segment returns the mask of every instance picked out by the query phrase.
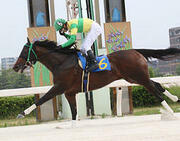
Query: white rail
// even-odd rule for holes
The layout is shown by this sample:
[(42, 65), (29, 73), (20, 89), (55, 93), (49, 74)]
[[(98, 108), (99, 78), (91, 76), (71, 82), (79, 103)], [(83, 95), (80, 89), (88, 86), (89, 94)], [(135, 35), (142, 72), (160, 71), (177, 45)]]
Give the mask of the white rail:
[[(176, 86), (180, 85), (180, 76), (174, 76), (170, 77), (160, 77), (152, 78), (150, 79), (156, 82), (158, 82), (165, 86), (178, 85)], [(137, 86), (137, 84), (132, 84), (124, 80), (119, 80), (115, 81), (111, 83), (108, 85), (106, 86), (109, 87), (120, 87), (133, 86)]]
[(53, 86), (44, 86), (40, 87), (33, 87), (25, 88), (11, 89), (0, 90), (0, 97), (15, 96), (22, 96), (26, 95), (41, 94), (45, 93)]
[[(0, 97), (15, 96), (22, 96), (26, 95), (41, 94), (45, 93), (53, 86), (44, 86), (40, 87), (34, 87), (26, 88), (12, 89), (0, 90)], [(175, 76), (171, 77), (162, 77), (152, 78), (150, 79), (160, 83), (165, 86), (169, 86), (173, 85), (180, 86), (180, 76)], [(105, 87), (122, 87), (133, 86), (137, 86), (137, 84), (132, 84), (124, 80), (119, 80), (115, 81)]]

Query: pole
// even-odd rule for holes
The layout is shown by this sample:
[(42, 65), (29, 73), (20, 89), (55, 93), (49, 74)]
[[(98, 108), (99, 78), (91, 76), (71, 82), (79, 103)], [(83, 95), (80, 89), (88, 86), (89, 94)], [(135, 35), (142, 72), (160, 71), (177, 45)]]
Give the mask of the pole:
[[(93, 1), (91, 0), (86, 0), (87, 13), (87, 17), (93, 20), (94, 20), (94, 14), (93, 5)], [(97, 41), (96, 40), (93, 44), (92, 49), (93, 47), (94, 55), (97, 56), (98, 56)]]
[(50, 2), (50, 9), (51, 13), (50, 11), (51, 17), (50, 15), (51, 23), (51, 27), (54, 23), (55, 21), (55, 11), (54, 4), (54, 0), (50, 0), (49, 4)]
[[(97, 24), (98, 22), (100, 26), (101, 23), (100, 14), (99, 4), (99, 1), (98, 0), (94, 0), (95, 12), (95, 17)], [(98, 46), (96, 47), (101, 48), (102, 48), (102, 35), (100, 35), (98, 37), (97, 44)]]
[[(79, 14), (79, 18), (82, 18), (83, 17), (82, 13), (82, 9), (81, 0), (78, 0), (78, 6)], [(81, 40), (85, 39), (84, 38), (84, 34), (82, 32), (81, 34)]]

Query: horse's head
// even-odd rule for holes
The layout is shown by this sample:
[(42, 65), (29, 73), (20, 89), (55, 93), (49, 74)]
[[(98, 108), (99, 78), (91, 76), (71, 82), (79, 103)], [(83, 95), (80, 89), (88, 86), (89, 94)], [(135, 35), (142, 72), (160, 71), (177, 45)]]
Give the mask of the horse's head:
[(13, 68), (15, 72), (21, 71), (21, 74), (28, 66), (32, 67), (32, 64), (35, 64), (37, 60), (37, 56), (35, 50), (35, 49), (32, 43), (31, 44), (29, 40), (27, 37), (27, 42), (24, 46), (17, 61), (16, 62)]

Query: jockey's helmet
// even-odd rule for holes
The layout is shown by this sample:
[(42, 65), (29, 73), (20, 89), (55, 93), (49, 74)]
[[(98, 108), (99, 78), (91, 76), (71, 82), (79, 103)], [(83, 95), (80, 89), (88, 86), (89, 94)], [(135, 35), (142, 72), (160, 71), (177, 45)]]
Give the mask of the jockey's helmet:
[(59, 19), (55, 20), (54, 25), (56, 31), (57, 31), (61, 30), (66, 22), (66, 20), (58, 18)]

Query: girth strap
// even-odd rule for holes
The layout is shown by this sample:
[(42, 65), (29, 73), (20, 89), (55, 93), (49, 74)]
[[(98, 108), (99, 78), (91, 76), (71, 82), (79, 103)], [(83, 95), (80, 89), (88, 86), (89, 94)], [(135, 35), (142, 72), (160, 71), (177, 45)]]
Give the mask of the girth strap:
[(88, 70), (83, 70), (82, 79), (82, 92), (88, 92), (89, 90), (89, 80), (90, 72), (86, 71)]

